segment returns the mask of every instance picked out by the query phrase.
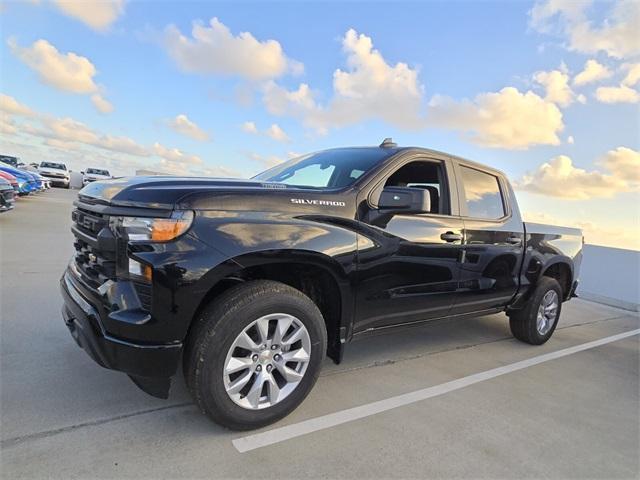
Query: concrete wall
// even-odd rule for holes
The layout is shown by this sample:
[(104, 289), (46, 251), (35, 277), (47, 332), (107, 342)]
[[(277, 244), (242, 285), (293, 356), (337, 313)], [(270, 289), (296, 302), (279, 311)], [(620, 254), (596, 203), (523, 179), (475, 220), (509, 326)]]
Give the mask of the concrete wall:
[(592, 245), (585, 245), (578, 292), (580, 297), (613, 306), (635, 311), (640, 311), (640, 251), (629, 250)]

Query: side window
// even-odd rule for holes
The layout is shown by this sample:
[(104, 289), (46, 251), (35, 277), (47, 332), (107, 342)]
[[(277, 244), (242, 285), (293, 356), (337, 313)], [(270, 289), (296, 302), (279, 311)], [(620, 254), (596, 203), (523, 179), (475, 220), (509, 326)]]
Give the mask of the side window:
[(431, 208), (430, 213), (449, 215), (450, 213), (446, 196), (445, 179), (442, 163), (433, 161), (413, 161), (403, 166), (390, 176), (385, 183), (385, 187), (391, 186), (415, 188), (425, 189), (429, 192), (431, 199)]
[(467, 213), (469, 217), (489, 219), (497, 219), (505, 216), (505, 209), (499, 184), (498, 178), (494, 175), (461, 165), (462, 181), (466, 199)]

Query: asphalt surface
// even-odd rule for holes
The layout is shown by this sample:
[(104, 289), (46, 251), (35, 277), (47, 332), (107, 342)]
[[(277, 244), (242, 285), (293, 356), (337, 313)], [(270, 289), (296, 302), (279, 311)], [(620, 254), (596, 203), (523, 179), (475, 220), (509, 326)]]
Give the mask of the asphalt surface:
[(325, 415), (400, 395), (640, 328), (637, 314), (576, 299), (564, 305), (558, 330), (547, 344), (535, 348), (512, 339), (504, 314), (463, 321), (442, 321), (354, 343), (348, 347), (343, 365), (328, 363), (310, 396), (292, 415), (265, 431), (319, 417), (317, 431), (240, 454), (232, 442), (249, 434), (224, 430), (207, 420), (191, 403), (181, 378), (176, 379), (169, 401), (155, 399), (138, 390), (125, 375), (100, 368), (72, 341), (61, 318), (58, 281), (72, 253), (70, 211), (75, 192), (54, 189), (36, 197), (20, 199), (14, 211), (0, 216), (0, 470), (2, 478), (392, 478), (639, 478), (639, 335), (635, 335), (470, 385), (451, 392), (324, 429)]

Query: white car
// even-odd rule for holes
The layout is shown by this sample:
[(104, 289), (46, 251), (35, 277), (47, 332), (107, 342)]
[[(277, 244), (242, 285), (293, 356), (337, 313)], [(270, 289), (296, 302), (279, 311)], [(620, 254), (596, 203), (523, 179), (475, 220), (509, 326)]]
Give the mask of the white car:
[(61, 186), (68, 189), (70, 186), (70, 170), (67, 169), (66, 165), (62, 163), (46, 162), (41, 162), (37, 170), (39, 174), (47, 179), (54, 186)]
[(83, 186), (95, 181), (111, 179), (112, 178), (108, 170), (103, 169), (91, 168), (87, 168), (86, 171), (82, 172), (83, 176)]

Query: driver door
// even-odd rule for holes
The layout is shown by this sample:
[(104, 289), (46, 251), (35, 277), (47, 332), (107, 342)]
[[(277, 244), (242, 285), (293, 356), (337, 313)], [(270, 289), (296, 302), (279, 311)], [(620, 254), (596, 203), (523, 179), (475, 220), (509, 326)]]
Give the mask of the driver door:
[[(401, 324), (424, 321), (446, 316), (454, 303), (459, 281), (463, 233), (463, 220), (457, 214), (457, 195), (454, 174), (448, 160), (436, 160), (413, 157), (394, 170), (383, 175), (380, 184), (371, 191), (364, 214), (360, 218), (361, 225), (358, 241), (357, 283), (354, 333)], [(382, 189), (389, 186), (427, 189), (431, 199), (431, 208), (429, 213), (394, 215), (390, 218), (382, 217), (376, 212), (376, 202)], [(358, 202), (364, 205), (364, 199)]]

